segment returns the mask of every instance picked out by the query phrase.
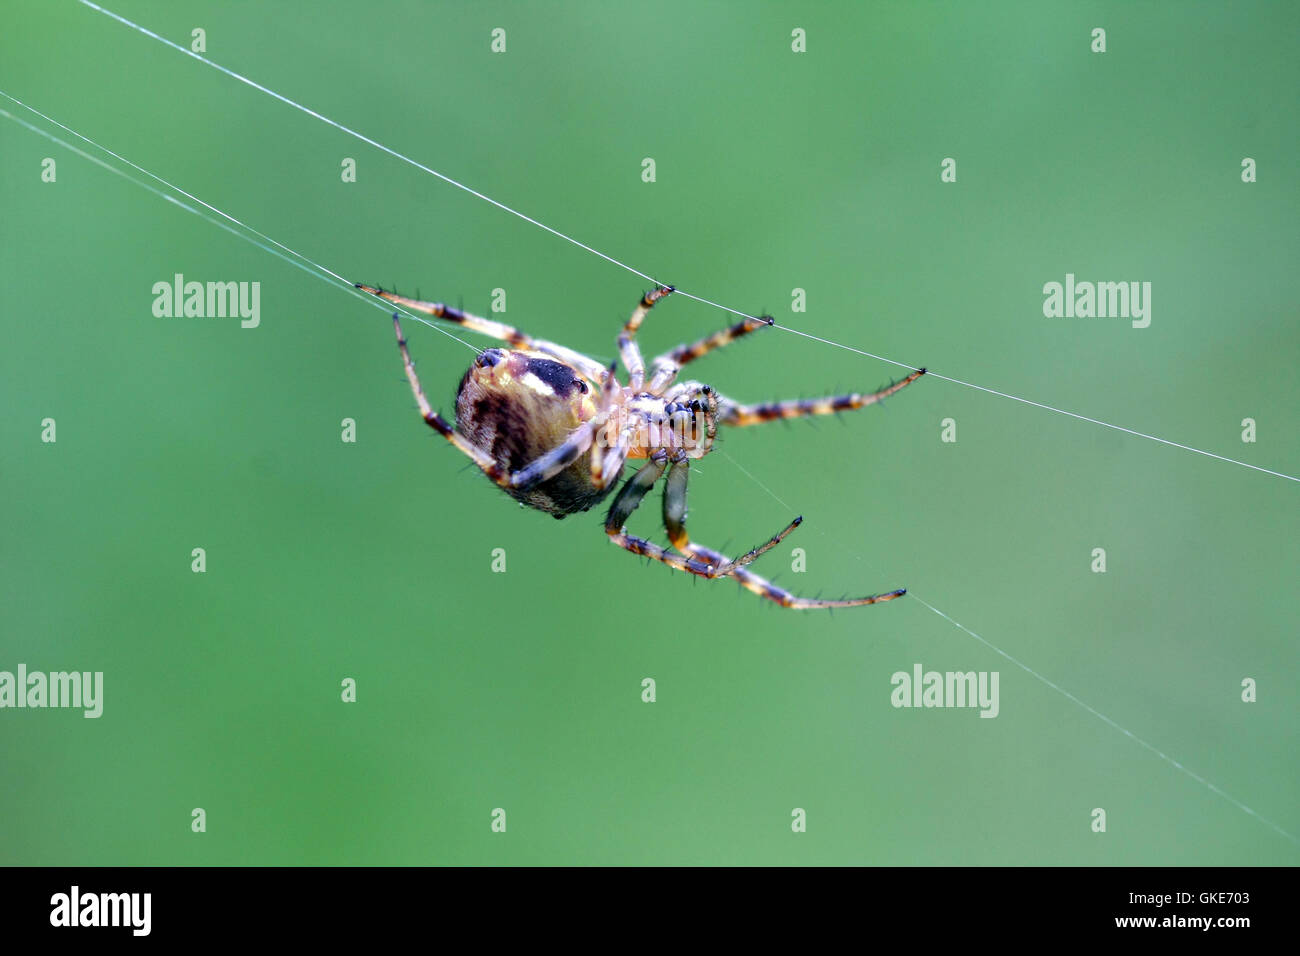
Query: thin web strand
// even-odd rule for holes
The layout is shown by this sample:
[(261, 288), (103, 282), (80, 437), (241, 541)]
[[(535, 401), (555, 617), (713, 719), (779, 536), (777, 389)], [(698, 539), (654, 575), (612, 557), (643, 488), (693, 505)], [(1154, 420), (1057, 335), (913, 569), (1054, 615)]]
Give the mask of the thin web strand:
[[(90, 0), (77, 0), (81, 4), (218, 71), (393, 157), (441, 180), (606, 261), (659, 286), (666, 284), (651, 275), (570, 236), (362, 133), (181, 45)], [(1114, 424), (930, 371), (935, 378), (1142, 438), (1295, 482), (1300, 482), (1300, 478)], [(782, 325), (781, 329), (813, 340), (901, 367), (912, 369), (919, 368)], [(756, 319), (760, 318), (678, 288), (677, 294), (738, 316)]]
[(318, 112), (251, 79), (168, 39), (143, 26), (88, 0), (78, 0), (84, 5), (212, 68), (393, 157), (439, 179), (584, 250), (645, 279), (659, 285), (654, 278), (523, 213), (396, 150)]
[[(333, 287), (340, 288), (389, 315), (399, 311), (414, 320), (430, 327), (477, 353), (483, 351), (422, 316), (410, 312), (404, 308), (380, 301), (356, 289), (355, 285), (333, 271), (244, 223), (100, 145), (0, 90), (0, 95), (54, 124), (157, 181), (164, 184), (248, 231), (244, 232), (214, 218), (175, 197), (113, 166), (105, 161), (1, 108), (0, 115), (160, 198), (255, 246)], [(267, 243), (260, 242), (247, 233), (262, 237)]]
[[(1292, 834), (1170, 756), (1086, 703), (1073, 694), (944, 613), (918, 596), (914, 590), (909, 589), (906, 596), (932, 611), (1052, 689), (1157, 756), (1210, 791), (1261, 822), (1294, 843), (1300, 843)], [(788, 508), (785, 502), (727, 453), (722, 454), (777, 502)]]
[[(1138, 437), (1292, 481), (1300, 481), (1297, 477), (1231, 458), (1083, 415), (987, 387), (943, 375), (927, 369), (927, 377), (931, 377), (994, 395)], [(887, 358), (785, 326), (777, 324), (777, 328), (819, 342), (905, 368), (914, 367)]]
[[(715, 444), (714, 450), (732, 463), (738, 469), (753, 481), (760, 488), (790, 512), (794, 512), (796, 510), (778, 496), (767, 486), (723, 449)], [(692, 473), (696, 470), (693, 466)]]
[(1202, 785), (1215, 794), (1272, 829), (1294, 844), (1300, 843), (1295, 836), (1175, 759), (1080, 699), (1070, 692), (919, 597), (913, 591), (909, 591), (908, 596), (978, 641), (1002, 657), (1094, 716), (1151, 752), (1176, 769)]

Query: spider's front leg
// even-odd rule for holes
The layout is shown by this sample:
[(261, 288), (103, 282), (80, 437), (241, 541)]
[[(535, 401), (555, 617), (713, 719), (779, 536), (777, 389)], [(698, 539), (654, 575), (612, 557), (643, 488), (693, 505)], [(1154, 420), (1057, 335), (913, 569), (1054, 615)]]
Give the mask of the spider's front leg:
[(675, 289), (671, 286), (661, 286), (643, 295), (642, 299), (625, 324), (617, 340), (620, 355), (629, 375), (629, 387), (634, 394), (643, 390), (645, 379), (645, 368), (643, 358), (635, 339), (637, 331), (652, 307), (661, 299), (671, 294)]
[(868, 394), (854, 393), (846, 395), (809, 399), (799, 399), (757, 404), (740, 404), (725, 398), (720, 399), (720, 420), (727, 425), (739, 427), (792, 418), (828, 414), (863, 408), (880, 402), (918, 379), (926, 373), (926, 369), (919, 369), (875, 392)]
[(648, 390), (651, 394), (660, 395), (673, 383), (683, 366), (756, 330), (774, 325), (774, 319), (766, 317), (746, 317), (740, 322), (714, 333), (688, 345), (684, 344), (669, 352), (656, 357), (652, 364), (654, 369)]

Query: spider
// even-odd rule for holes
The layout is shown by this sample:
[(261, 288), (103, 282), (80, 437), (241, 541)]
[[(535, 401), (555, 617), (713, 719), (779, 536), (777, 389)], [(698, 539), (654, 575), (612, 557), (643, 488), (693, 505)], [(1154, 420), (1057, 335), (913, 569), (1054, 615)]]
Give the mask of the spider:
[[(618, 384), (614, 368), (566, 347), (530, 336), (513, 327), (439, 303), (420, 301), (359, 283), (355, 287), (413, 311), (440, 318), (505, 342), (510, 349), (490, 348), (479, 354), (458, 385), (454, 427), (429, 405), (415, 371), (397, 313), (392, 316), (405, 373), (424, 421), (473, 461), (496, 484), (519, 502), (561, 518), (594, 507), (615, 488), (627, 459), (646, 460), (615, 496), (604, 523), (607, 536), (620, 547), (684, 572), (711, 579), (732, 578), (757, 595), (794, 610), (875, 605), (904, 595), (906, 588), (861, 598), (826, 600), (794, 596), (751, 571), (749, 564), (779, 543), (803, 521), (800, 515), (761, 545), (734, 559), (690, 539), (686, 527), (689, 463), (710, 453), (719, 425), (746, 426), (783, 419), (857, 409), (880, 402), (926, 374), (922, 368), (876, 392), (748, 405), (736, 403), (702, 382), (676, 380), (683, 366), (749, 333), (776, 324), (772, 317), (750, 318), (654, 358), (648, 372), (635, 336), (653, 306), (675, 290), (663, 285), (645, 294), (618, 336), (618, 351), (627, 372), (627, 385)], [(663, 523), (675, 552), (626, 532), (625, 522), (660, 478), (666, 479), (662, 499)]]

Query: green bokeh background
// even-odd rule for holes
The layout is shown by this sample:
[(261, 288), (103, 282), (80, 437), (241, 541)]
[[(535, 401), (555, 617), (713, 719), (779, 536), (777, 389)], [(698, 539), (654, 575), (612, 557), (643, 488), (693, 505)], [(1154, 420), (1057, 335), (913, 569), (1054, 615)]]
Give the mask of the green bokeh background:
[[(516, 507), (433, 436), (415, 414), (385, 314), (5, 120), (0, 125), (4, 347), (0, 351), (0, 669), (103, 670), (106, 712), (0, 711), (0, 862), (12, 864), (1294, 864), (1296, 845), (913, 600), (831, 614), (783, 612), (726, 583), (697, 582), (613, 549), (594, 513), (560, 521)], [(1295, 4), (828, 4), (182, 3), (112, 0), (113, 9), (184, 45), (203, 26), (210, 57), (678, 287), (880, 355), (1298, 475), (1297, 10)], [(703, 542), (745, 549), (802, 512), (798, 534), (757, 566), (797, 593), (868, 593), (902, 585), (1293, 834), (1298, 832), (1296, 585), (1300, 554), (1296, 484), (931, 378), (862, 415), (734, 432), (693, 472), (691, 533)], [(72, 1), (10, 0), (0, 41), (1, 88), (341, 274), (488, 310), (491, 289), (507, 289), (507, 320), (605, 359), (645, 282)], [(699, 375), (742, 401), (876, 387), (897, 367), (774, 330), (701, 362)], [(1001, 716), (890, 707), (890, 674), (919, 662), (928, 669), (1001, 671)], [(151, 286), (179, 271), (191, 279), (261, 281), (262, 327), (244, 331), (234, 319), (154, 319)], [(1073, 271), (1080, 279), (1152, 281), (1151, 328), (1113, 319), (1044, 319), (1041, 286)], [(445, 410), (470, 352), (414, 322), (407, 330), (427, 388)], [(650, 353), (714, 330), (730, 317), (680, 296), (657, 308), (643, 332)], [(662, 542), (656, 497), (632, 522)], [(1090, 573), (1092, 548), (1107, 548), (1109, 573)], [(1108, 53), (1089, 52), (1092, 27), (1108, 30)], [(958, 183), (940, 183), (942, 158), (958, 159)], [(42, 418), (57, 419), (57, 445), (39, 442)], [(1258, 703), (1239, 701), (1242, 677), (1258, 680)], [(1108, 833), (1090, 832), (1091, 808), (1108, 810)], [(1258, 160), (1259, 182), (1240, 182), (1243, 156)], [(491, 28), (507, 29), (507, 53), (489, 52)], [(792, 288), (807, 289), (807, 314), (790, 313)], [(190, 573), (193, 547), (207, 549), (207, 574)], [(343, 677), (358, 681), (358, 702), (339, 702)], [(656, 678), (658, 702), (641, 703), (641, 678)], [(342, 158), (358, 160), (358, 182), (340, 182)], [(340, 442), (342, 418), (358, 421), (357, 444)], [(790, 572), (792, 546), (806, 549), (807, 573)], [(191, 808), (207, 810), (207, 833), (190, 832)], [(1246, 416), (1258, 420), (1258, 444), (1240, 442)], [(807, 53), (790, 52), (792, 28), (807, 30)], [(57, 159), (57, 183), (39, 181), (45, 156)], [(807, 810), (808, 832), (791, 833), (793, 807)], [(508, 833), (490, 832), (495, 807), (507, 809)], [(952, 417), (960, 440), (941, 443), (940, 420)], [(507, 573), (490, 572), (492, 549), (506, 549)]]

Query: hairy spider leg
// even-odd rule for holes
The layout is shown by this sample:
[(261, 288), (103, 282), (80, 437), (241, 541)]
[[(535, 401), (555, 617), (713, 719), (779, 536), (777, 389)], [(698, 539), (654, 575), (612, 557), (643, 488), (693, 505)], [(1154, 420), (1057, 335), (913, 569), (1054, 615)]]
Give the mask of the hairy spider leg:
[(828, 414), (861, 408), (877, 403), (899, 391), (925, 374), (926, 369), (919, 369), (873, 394), (855, 394), (809, 399), (801, 399), (755, 404), (740, 404), (720, 396), (720, 419), (724, 424), (734, 426), (746, 426), (779, 420), (806, 416)]
[(595, 489), (604, 489), (613, 478), (619, 474), (628, 457), (632, 436), (637, 425), (631, 416), (624, 418), (616, 416), (606, 418), (600, 426), (606, 440), (593, 454), (591, 460), (591, 476)]
[[(902, 588), (878, 595), (852, 599), (814, 599), (798, 597), (772, 583), (745, 567), (741, 567), (734, 570), (730, 576), (751, 592), (787, 608), (799, 610), (808, 609), (827, 609), (862, 606), (887, 602), (906, 594), (906, 589)], [(726, 556), (696, 543), (694, 549), (697, 555), (711, 562), (725, 562)]]
[[(620, 472), (626, 460), (630, 443), (631, 423), (610, 417), (620, 393), (620, 389), (614, 375), (614, 364), (605, 369), (602, 383), (601, 410), (593, 421), (594, 433), (605, 437), (605, 441), (597, 446), (590, 458), (592, 488), (602, 491)], [(615, 431), (614, 437), (610, 437), (611, 431)]]
[[(663, 520), (670, 541), (675, 548), (687, 556), (697, 558), (701, 556), (690, 540), (685, 525), (687, 513), (687, 490), (689, 471), (689, 458), (682, 456), (679, 460), (671, 461), (668, 466), (662, 500)], [(732, 561), (723, 560), (720, 565), (710, 559), (708, 563), (714, 565), (714, 576), (728, 576), (736, 569), (748, 564), (780, 542), (803, 522), (802, 516), (797, 516), (793, 521), (766, 542)]]
[(635, 339), (637, 331), (652, 307), (661, 299), (671, 294), (675, 289), (671, 286), (661, 286), (646, 293), (625, 324), (618, 337), (617, 343), (621, 358), (629, 374), (629, 387), (633, 393), (638, 393), (644, 388), (645, 374), (644, 360)]
[(516, 471), (504, 470), (485, 452), (470, 443), (431, 407), (422, 389), (401, 328), (399, 314), (394, 312), (393, 321), (406, 375), (424, 421), (466, 455), (498, 486), (507, 489), (525, 489), (552, 477), (573, 463), (591, 446), (594, 435), (593, 422), (588, 422), (573, 431), (563, 443)]
[(474, 315), (441, 303), (421, 301), (358, 283), (357, 288), (403, 307), (454, 323), (505, 342), (515, 349), (536, 351), (550, 356), (572, 367), (593, 383), (601, 382), (606, 369), (598, 362), (574, 350), (546, 340), (536, 339), (509, 325)]
[(659, 450), (624, 485), (611, 506), (606, 519), (605, 530), (612, 541), (632, 553), (655, 559), (675, 569), (705, 577), (717, 577), (714, 566), (687, 557), (675, 554), (648, 540), (627, 534), (624, 527), (628, 518), (662, 475), (666, 467), (667, 453)]
[[(905, 594), (905, 589), (863, 598), (832, 600), (799, 598), (750, 571), (744, 565), (777, 543), (800, 523), (799, 518), (767, 543), (733, 562), (720, 553), (695, 543), (690, 543), (693, 556), (682, 556), (671, 552), (645, 539), (627, 534), (623, 525), (665, 471), (668, 461), (667, 453), (660, 450), (624, 486), (611, 507), (606, 520), (606, 533), (614, 543), (633, 553), (654, 559), (674, 569), (712, 579), (732, 577), (753, 593), (791, 609), (815, 609), (860, 606), (888, 601)], [(684, 495), (673, 492), (673, 505), (665, 501), (665, 513), (674, 515), (675, 520), (684, 521)]]
[(682, 367), (716, 349), (724, 346), (749, 333), (776, 324), (771, 317), (747, 317), (740, 322), (716, 332), (693, 343), (680, 345), (671, 351), (654, 358), (652, 365), (654, 370), (648, 390), (651, 394), (660, 395), (674, 382)]

